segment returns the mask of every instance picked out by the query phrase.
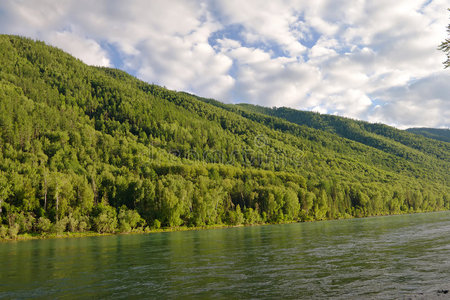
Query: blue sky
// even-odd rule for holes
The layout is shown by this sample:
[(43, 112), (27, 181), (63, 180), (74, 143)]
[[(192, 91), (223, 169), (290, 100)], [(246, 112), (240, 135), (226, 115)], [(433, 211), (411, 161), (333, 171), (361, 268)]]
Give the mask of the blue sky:
[(447, 0), (371, 0), (299, 0), (269, 1), (261, 0), (193, 1), (163, 0), (141, 1), (85, 0), (69, 1), (19, 1), (5, 0), (0, 2), (0, 33), (17, 34), (41, 40), (65, 50), (88, 64), (120, 68), (145, 81), (230, 103), (244, 102), (269, 106), (285, 106), (389, 124), (400, 128), (415, 127), (450, 127), (450, 70), (443, 70), (444, 54), (436, 49), (445, 36), (448, 21)]

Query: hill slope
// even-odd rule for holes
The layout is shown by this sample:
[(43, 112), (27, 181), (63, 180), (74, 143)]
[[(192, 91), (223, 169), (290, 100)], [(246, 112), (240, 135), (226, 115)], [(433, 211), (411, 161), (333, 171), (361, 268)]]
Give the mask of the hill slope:
[(449, 161), (449, 156), (450, 146), (442, 143), (435, 144), (435, 141), (421, 138), (407, 132), (382, 124), (375, 124), (332, 115), (324, 115), (314, 112), (300, 111), (284, 107), (278, 108), (268, 108), (246, 104), (239, 104), (243, 109), (248, 111), (260, 113), (281, 118), (297, 124), (304, 125), (337, 134), (338, 135), (393, 154), (397, 156), (409, 156), (413, 155), (415, 149), (426, 154)]
[(119, 70), (88, 66), (60, 50), (25, 38), (3, 35), (0, 39), (0, 197), (0, 237), (33, 231), (38, 233), (94, 230), (101, 232), (130, 231), (149, 226), (192, 226), (313, 220), (445, 209), (450, 208), (449, 169), (449, 145), (385, 126), (328, 116), (318, 121), (299, 122), (293, 115), (305, 113), (292, 110), (286, 115), (266, 108), (237, 105), (230, 105), (145, 83)]
[(448, 129), (427, 128), (410, 128), (406, 130), (406, 131), (424, 136), (428, 138), (434, 139), (439, 141), (443, 141), (449, 143), (450, 143), (450, 130)]

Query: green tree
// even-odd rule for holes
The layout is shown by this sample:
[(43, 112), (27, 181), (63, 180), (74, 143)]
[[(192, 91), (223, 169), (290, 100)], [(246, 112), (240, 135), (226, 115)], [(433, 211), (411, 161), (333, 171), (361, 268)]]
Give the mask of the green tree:
[(162, 223), (171, 227), (181, 226), (187, 219), (192, 207), (192, 195), (193, 187), (191, 182), (178, 175), (169, 175), (158, 181), (158, 198), (159, 202), (158, 209), (160, 213)]
[(97, 214), (93, 219), (93, 223), (95, 228), (97, 232), (102, 233), (112, 233), (116, 232), (118, 223), (116, 210), (112, 207), (108, 205), (103, 204), (99, 204), (97, 208), (96, 207), (97, 213)]
[[(447, 58), (446, 61), (443, 62), (445, 68), (449, 67), (450, 65), (450, 38), (446, 38), (440, 45), (438, 48), (438, 49), (442, 51), (446, 54)], [(447, 27), (447, 31), (450, 36), (450, 23)], [(449, 10), (450, 12), (450, 9), (448, 9)]]
[(82, 214), (88, 214), (92, 209), (94, 205), (94, 193), (90, 185), (85, 177), (77, 176), (74, 181), (75, 203), (74, 207), (80, 207)]
[(329, 208), (328, 203), (328, 198), (326, 193), (325, 190), (320, 190), (319, 195), (316, 199), (314, 206), (314, 211), (315, 219), (318, 220), (324, 220), (326, 217)]
[(308, 191), (308, 192), (305, 193), (305, 196), (302, 202), (302, 206), (301, 208), (307, 213), (305, 214), (309, 214), (309, 212), (312, 208), (314, 204), (316, 197), (314, 193)]
[(289, 189), (288, 188), (285, 192), (284, 197), (284, 201), (283, 212), (287, 220), (293, 220), (297, 218), (300, 208), (300, 206), (297, 194), (293, 190)]
[(118, 218), (119, 226), (119, 230), (122, 232), (130, 232), (135, 229), (139, 226), (143, 226), (144, 225), (144, 221), (138, 213), (137, 211), (133, 210), (129, 210), (126, 206), (122, 206), (119, 211)]
[(232, 225), (239, 225), (243, 224), (245, 219), (239, 204), (238, 204), (235, 209), (236, 210), (230, 210), (228, 213), (228, 223)]
[[(3, 202), (10, 196), (11, 192), (11, 187), (5, 175), (1, 170), (0, 172), (0, 217), (1, 217), (3, 205)], [(1, 221), (0, 223), (1, 225)]]
[(51, 227), (51, 221), (48, 219), (44, 217), (40, 217), (37, 222), (36, 226), (36, 230), (41, 233), (45, 233), (50, 231)]

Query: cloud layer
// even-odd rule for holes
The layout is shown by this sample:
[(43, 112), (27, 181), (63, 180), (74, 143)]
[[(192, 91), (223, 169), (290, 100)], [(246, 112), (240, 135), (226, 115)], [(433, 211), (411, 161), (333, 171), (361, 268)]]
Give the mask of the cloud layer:
[(269, 106), (286, 106), (390, 124), (402, 128), (414, 126), (450, 127), (450, 72), (441, 66), (446, 57), (436, 49), (445, 36), (448, 19), (445, 0), (354, 1), (346, 0), (320, 0), (316, 1), (296, 0), (265, 1), (261, 0), (193, 1), (162, 0), (144, 1), (46, 1), (32, 2), (5, 0), (0, 3), (0, 33), (23, 35), (43, 40), (65, 50), (89, 64), (122, 68), (144, 80), (227, 102), (245, 102)]

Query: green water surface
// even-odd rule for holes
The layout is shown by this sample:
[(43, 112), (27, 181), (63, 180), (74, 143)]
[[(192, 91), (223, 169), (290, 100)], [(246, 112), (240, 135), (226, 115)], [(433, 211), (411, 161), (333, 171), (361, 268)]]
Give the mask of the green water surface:
[(231, 299), (254, 298), (289, 299), (331, 298), (335, 299), (370, 298), (446, 297), (441, 290), (450, 289), (450, 212), (420, 214), (295, 224), (262, 226), (182, 232), (43, 240), (0, 243), (0, 298), (158, 298), (218, 298)]

